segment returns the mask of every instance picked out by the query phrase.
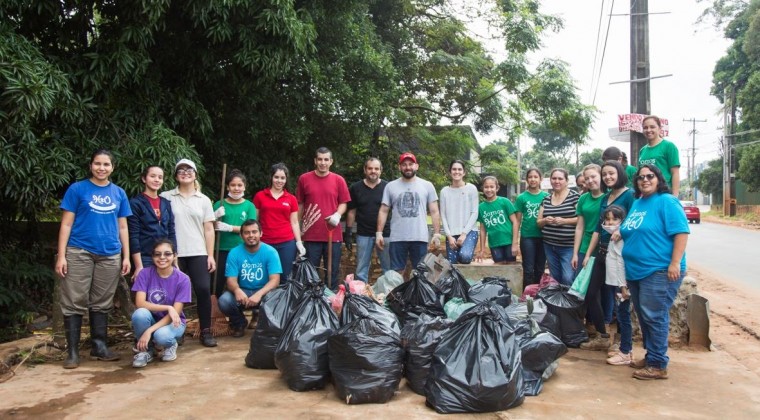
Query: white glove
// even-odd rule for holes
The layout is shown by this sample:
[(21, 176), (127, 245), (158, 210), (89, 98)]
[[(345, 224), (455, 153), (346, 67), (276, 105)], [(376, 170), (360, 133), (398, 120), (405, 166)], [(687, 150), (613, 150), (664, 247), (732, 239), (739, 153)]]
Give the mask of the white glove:
[(306, 250), (304, 246), (302, 241), (297, 241), (296, 244), (297, 249), (299, 254), (301, 257), (305, 256), (306, 252)]
[(332, 226), (336, 226), (340, 223), (341, 215), (338, 211), (332, 215), (326, 218), (327, 222)]
[(222, 204), (214, 213), (215, 217), (217, 220), (221, 218), (225, 215), (225, 208)]
[(216, 222), (216, 230), (222, 232), (233, 232), (233, 226), (229, 224), (222, 222)]

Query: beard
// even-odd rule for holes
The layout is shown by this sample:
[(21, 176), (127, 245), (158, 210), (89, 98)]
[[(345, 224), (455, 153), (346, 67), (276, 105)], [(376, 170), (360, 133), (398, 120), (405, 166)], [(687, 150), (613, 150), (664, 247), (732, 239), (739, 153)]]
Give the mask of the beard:
[(411, 179), (415, 177), (417, 172), (418, 171), (411, 170), (407, 170), (409, 171), (404, 171), (402, 172), (402, 176), (406, 179)]

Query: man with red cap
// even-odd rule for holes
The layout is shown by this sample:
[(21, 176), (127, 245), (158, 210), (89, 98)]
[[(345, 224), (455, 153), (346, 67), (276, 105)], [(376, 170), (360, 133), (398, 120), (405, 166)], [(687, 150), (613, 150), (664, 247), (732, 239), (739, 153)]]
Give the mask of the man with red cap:
[[(383, 193), (382, 203), (378, 216), (376, 234), (376, 246), (381, 249), (389, 245), (391, 268), (401, 273), (405, 268), (407, 259), (411, 260), (412, 268), (416, 268), (428, 250), (429, 233), (427, 225), (427, 213), (431, 216), (433, 227), (433, 237), (429, 244), (436, 248), (440, 247), (440, 223), (437, 193), (432, 183), (416, 176), (419, 167), (415, 155), (410, 152), (404, 152), (399, 158), (399, 170), (403, 173), (401, 177), (388, 183)], [(382, 234), (388, 215), (392, 210), (391, 233), (387, 245)]]

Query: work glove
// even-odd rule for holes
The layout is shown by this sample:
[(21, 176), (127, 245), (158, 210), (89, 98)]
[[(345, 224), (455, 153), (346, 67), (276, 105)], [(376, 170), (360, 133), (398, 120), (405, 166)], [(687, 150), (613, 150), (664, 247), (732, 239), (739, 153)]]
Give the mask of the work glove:
[(352, 231), (350, 227), (346, 227), (346, 229), (344, 233), (344, 241), (346, 248), (349, 252), (352, 252), (353, 245), (352, 240)]
[(339, 212), (335, 212), (335, 213), (328, 217), (326, 219), (329, 224), (334, 227), (339, 225), (338, 224), (340, 223), (341, 215)]
[(296, 244), (297, 249), (299, 254), (299, 256), (304, 257), (306, 253), (306, 250), (304, 246), (302, 241), (297, 241)]
[(225, 208), (222, 204), (215, 212), (214, 210), (214, 215), (217, 220), (221, 219), (225, 214)]
[(216, 230), (222, 232), (233, 232), (233, 226), (229, 224), (222, 222), (216, 222)]

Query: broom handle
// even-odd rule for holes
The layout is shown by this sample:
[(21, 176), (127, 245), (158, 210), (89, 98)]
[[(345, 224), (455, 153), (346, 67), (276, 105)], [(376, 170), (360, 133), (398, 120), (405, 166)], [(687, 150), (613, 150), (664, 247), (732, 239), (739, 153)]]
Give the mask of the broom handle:
[[(225, 163), (223, 164), (222, 175), (220, 193), (220, 205), (223, 206), (224, 204), (225, 178), (226, 179), (227, 164)], [(214, 256), (215, 261), (218, 265), (219, 257), (219, 252), (221, 232), (217, 235), (215, 235)], [(217, 292), (215, 290), (220, 268), (217, 264), (216, 272), (214, 273), (211, 290), (212, 294)]]

